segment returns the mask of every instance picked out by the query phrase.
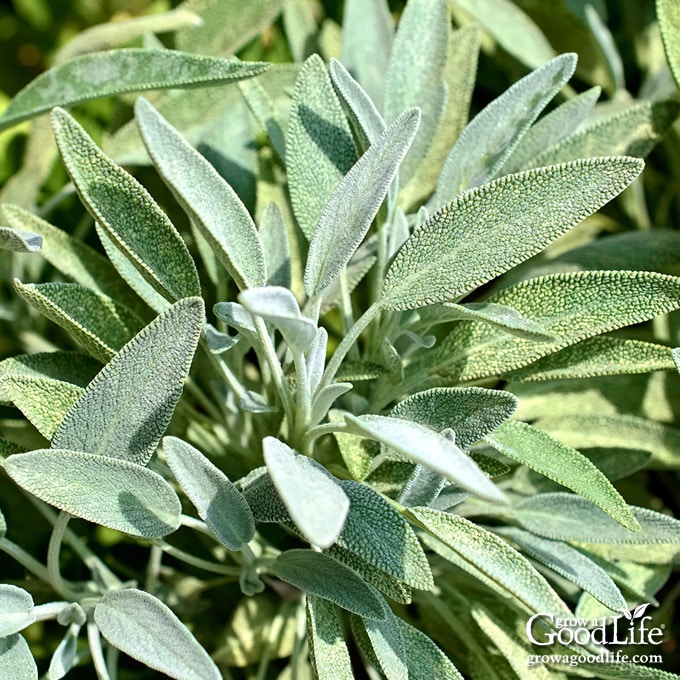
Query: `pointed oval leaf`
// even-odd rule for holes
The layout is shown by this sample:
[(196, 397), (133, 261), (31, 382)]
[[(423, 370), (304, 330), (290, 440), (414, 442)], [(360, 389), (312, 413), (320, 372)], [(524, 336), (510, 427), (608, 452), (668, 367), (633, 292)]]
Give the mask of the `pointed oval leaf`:
[(415, 136), (420, 120), (418, 109), (410, 109), (401, 115), (382, 133), (349, 171), (333, 192), (320, 217), (311, 242), (304, 278), (305, 289), (310, 299), (319, 296), (341, 273), (364, 238), (388, 191), (403, 159)]
[(312, 544), (326, 549), (335, 542), (344, 526), (350, 505), (350, 501), (343, 489), (327, 471), (312, 459), (298, 454), (284, 443), (273, 437), (266, 437), (263, 441), (264, 459), (271, 478), (292, 519), (305, 538)]
[(94, 621), (104, 637), (111, 645), (148, 666), (178, 680), (221, 680), (222, 676), (214, 662), (187, 628), (167, 606), (155, 597), (143, 591), (135, 589), (108, 591), (97, 604), (94, 610)]
[(108, 158), (95, 144), (79, 124), (67, 112), (56, 108), (52, 113), (53, 129), (62, 158), (83, 202), (94, 218), (149, 284), (170, 301), (200, 294), (200, 285), (195, 265), (186, 245), (178, 232), (150, 195), (134, 178)]
[(574, 54), (563, 54), (553, 59), (520, 80), (481, 111), (465, 128), (449, 153), (441, 172), (433, 202), (436, 209), (463, 191), (483, 184), (497, 175), (515, 147), (544, 108), (573, 75), (578, 57)]
[(667, 60), (678, 88), (680, 88), (680, 8), (674, 0), (656, 0), (656, 12), (662, 37)]
[[(325, 365), (328, 338), (328, 334), (325, 328), (318, 327), (314, 340), (309, 348), (306, 356), (309, 394), (314, 396), (321, 382)], [(2, 364), (0, 363), (0, 371)]]
[(351, 131), (322, 59), (316, 53), (305, 61), (296, 83), (291, 108), (286, 150), (287, 167), (290, 196), (296, 219), (308, 240), (312, 239), (315, 227), (328, 200), (336, 187), (358, 158)]
[(30, 649), (24, 638), (19, 634), (15, 634), (0, 639), (0, 676), (14, 680), (38, 680), (38, 669)]
[(52, 655), (47, 675), (48, 680), (61, 680), (75, 666), (77, 659), (79, 626), (74, 626), (69, 628)]
[(344, 417), (354, 433), (372, 438), (394, 449), (409, 460), (422, 465), (444, 476), (449, 480), (483, 499), (493, 502), (504, 502), (505, 496), (488, 478), (479, 468), (474, 461), (455, 444), (435, 431), (416, 423), (398, 418), (370, 415), (356, 417), (349, 414)]
[(254, 334), (256, 331), (252, 316), (242, 305), (234, 302), (219, 302), (214, 305), (213, 310), (218, 319), (225, 321), (228, 325), (240, 332), (246, 331)]
[(121, 349), (88, 386), (82, 397), (68, 413), (53, 437), (53, 446), (120, 458), (143, 464), (148, 462), (170, 420), (188, 374), (204, 323), (204, 307), (201, 298), (187, 298), (178, 302), (156, 318)]
[(515, 598), (534, 612), (550, 612), (569, 616), (569, 610), (543, 577), (537, 572), (527, 559), (497, 536), (464, 518), (456, 515), (427, 508), (413, 508), (408, 511), (425, 529), (456, 553), (462, 560), (481, 572), (496, 584), (510, 593)]
[(351, 627), (356, 641), (363, 654), (371, 663), (381, 670), (388, 680), (408, 680), (409, 676), (406, 653), (403, 637), (395, 615), (383, 600), (385, 615), (384, 620), (374, 621), (356, 617), (351, 617)]
[(639, 525), (625, 501), (604, 474), (591, 461), (578, 451), (565, 445), (545, 432), (520, 421), (508, 421), (485, 437), (486, 442), (500, 452), (581, 495), (602, 509), (624, 527), (632, 531), (639, 531)]
[(170, 467), (175, 477), (198, 511), (199, 515), (212, 530), (221, 543), (231, 550), (239, 550), (252, 539), (255, 532), (254, 518), (246, 500), (224, 473), (215, 466), (199, 451), (189, 444), (175, 437), (164, 437), (163, 447)]
[(145, 98), (139, 98), (135, 106), (135, 114), (142, 138), (155, 166), (179, 202), (201, 232), (240, 288), (248, 288), (266, 285), (267, 280), (263, 247), (256, 226), (243, 203), (234, 190), (209, 162), (184, 139), (156, 110)]
[(458, 380), (469, 380), (491, 375), (499, 375), (507, 373), (590, 337), (622, 327), (648, 320), (653, 317), (676, 309), (680, 306), (680, 278), (649, 272), (613, 271), (588, 271), (565, 274), (559, 274), (528, 280), (491, 296), (490, 301), (508, 305), (537, 321), (558, 338), (553, 343), (538, 343), (500, 333), (488, 325), (475, 322), (459, 324), (435, 350), (434, 362), (441, 366), (441, 372)]
[(328, 385), (320, 390), (315, 396), (313, 402), (311, 416), (311, 423), (319, 423), (327, 414), (332, 405), (338, 398), (352, 389), (353, 384), (345, 382), (341, 382)]
[(20, 253), (32, 253), (41, 251), (43, 243), (42, 237), (38, 234), (29, 231), (18, 229), (14, 229), (7, 227), (0, 227), (0, 249), (8, 250)]
[(262, 213), (259, 232), (263, 247), (265, 257), (267, 274), (267, 285), (280, 286), (287, 288), (291, 288), (291, 249), (285, 217), (281, 209), (277, 204), (272, 202), (267, 204)]
[(307, 632), (310, 649), (310, 657), (315, 673), (315, 677), (319, 680), (353, 680), (354, 676), (349, 652), (345, 642), (342, 624), (335, 607), (330, 601), (308, 594), (306, 603), (307, 619)]
[(12, 455), (5, 460), (5, 468), (9, 476), (21, 487), (43, 501), (73, 515), (119, 531), (142, 537), (161, 537), (179, 528), (181, 508), (177, 495), (161, 476), (137, 464), (115, 458), (61, 449), (45, 449)]
[(255, 62), (251, 63), (207, 57), (171, 50), (162, 50), (133, 48), (98, 52), (77, 57), (53, 68), (37, 77), (15, 96), (0, 118), (0, 130), (10, 127), (22, 121), (48, 111), (57, 106), (69, 106), (99, 98), (129, 92), (187, 87), (227, 82), (254, 76), (265, 71), (268, 65)]
[(638, 158), (613, 158), (587, 159), (504, 177), (465, 193), (433, 215), (417, 228), (395, 256), (384, 282), (382, 304), (387, 309), (406, 310), (459, 298), (542, 250), (553, 240), (597, 210), (628, 186), (642, 170), (643, 164)]
[(328, 555), (311, 550), (295, 549), (281, 553), (271, 567), (272, 572), (276, 577), (293, 585), (305, 592), (326, 599), (344, 609), (370, 619), (384, 620), (385, 614), (380, 594), (352, 570)]
[(33, 610), (34, 606), (33, 598), (28, 592), (21, 588), (13, 585), (5, 584), (0, 584), (0, 638), (12, 635), (20, 631), (34, 622), (36, 618)]

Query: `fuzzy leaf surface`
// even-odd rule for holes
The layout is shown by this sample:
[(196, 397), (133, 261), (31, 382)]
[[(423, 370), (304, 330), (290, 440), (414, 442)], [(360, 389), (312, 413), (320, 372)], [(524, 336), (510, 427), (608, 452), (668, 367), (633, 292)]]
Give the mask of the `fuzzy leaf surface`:
[(295, 86), (291, 108), (286, 148), (286, 156), (290, 196), (295, 216), (305, 236), (311, 241), (318, 220), (333, 191), (357, 160), (357, 153), (350, 128), (333, 87), (325, 65), (318, 55), (312, 55), (304, 63)]
[(680, 278), (649, 272), (611, 271), (588, 271), (552, 275), (526, 281), (491, 296), (488, 301), (510, 306), (526, 316), (532, 318), (558, 338), (554, 343), (539, 343), (502, 334), (485, 324), (475, 322), (459, 324), (435, 350), (435, 363), (439, 365), (442, 373), (460, 380), (470, 380), (485, 376), (505, 374), (590, 337), (622, 327), (642, 322), (661, 314), (677, 309), (680, 304)]
[(143, 591), (132, 588), (107, 592), (94, 609), (94, 620), (105, 639), (113, 646), (148, 666), (178, 680), (220, 680), (222, 676), (214, 662), (186, 627), (168, 607), (155, 597)]
[(497, 175), (519, 141), (545, 107), (572, 76), (576, 66), (576, 54), (562, 54), (520, 80), (481, 111), (464, 129), (449, 153), (441, 172), (433, 202), (435, 208), (445, 204), (463, 191), (483, 184)]
[(239, 550), (253, 538), (255, 527), (253, 515), (244, 497), (223, 472), (209, 461), (206, 456), (189, 444), (175, 437), (164, 437), (163, 447), (170, 467), (175, 477), (198, 511), (199, 515), (207, 524), (221, 543), (231, 550)]
[(266, 437), (263, 441), (264, 459), (271, 478), (292, 519), (305, 538), (312, 544), (326, 549), (335, 542), (343, 529), (350, 505), (350, 501), (343, 489), (323, 467), (307, 456), (300, 455), (284, 443), (273, 437)]
[(363, 654), (372, 664), (381, 669), (387, 680), (408, 680), (409, 676), (405, 646), (401, 630), (397, 622), (397, 618), (383, 600), (383, 604), (385, 616), (383, 620), (373, 621), (357, 617), (351, 617), (351, 627), (356, 641)]
[(677, 86), (680, 88), (680, 9), (677, 4), (671, 0), (656, 0), (656, 13), (661, 31), (666, 57)]
[(55, 650), (50, 660), (47, 676), (47, 680), (61, 680), (75, 665), (77, 660), (78, 646), (78, 636), (80, 631), (78, 627), (69, 626), (64, 636)]
[(259, 232), (264, 252), (267, 274), (267, 285), (280, 286), (290, 289), (291, 283), (291, 249), (284, 215), (278, 205), (272, 202), (266, 205), (262, 214)]
[(12, 229), (8, 227), (0, 227), (0, 249), (21, 253), (31, 253), (38, 252), (42, 249), (43, 240), (40, 235), (29, 231)]
[(398, 418), (374, 415), (354, 416), (349, 414), (344, 417), (353, 432), (376, 440), (392, 448), (404, 456), (410, 461), (420, 464), (444, 476), (449, 480), (483, 499), (493, 502), (503, 502), (505, 498), (502, 493), (479, 468), (474, 461), (455, 444), (437, 432), (419, 424)]
[(24, 638), (19, 634), (15, 634), (0, 639), (0, 675), (13, 680), (38, 680), (38, 669), (30, 649)]
[(545, 432), (520, 421), (508, 421), (485, 437), (486, 442), (498, 451), (566, 487), (598, 506), (624, 527), (632, 531), (639, 531), (639, 526), (627, 504), (602, 472), (591, 461), (578, 451), (565, 445)]
[(135, 114), (142, 137), (155, 166), (185, 211), (192, 219), (240, 288), (248, 288), (266, 285), (267, 279), (264, 251), (257, 229), (246, 207), (233, 189), (204, 156), (194, 149), (156, 110), (145, 98), (139, 98), (135, 106)]
[(386, 309), (403, 310), (416, 308), (461, 297), (540, 251), (553, 240), (597, 210), (619, 193), (641, 172), (641, 160), (623, 157), (582, 160), (504, 177), (465, 193), (433, 215), (417, 228), (396, 255), (386, 275), (381, 304)]
[(410, 109), (397, 118), (374, 142), (339, 183), (323, 210), (311, 241), (304, 279), (305, 289), (311, 299), (331, 285), (348, 263), (365, 236), (386, 195), (403, 159), (415, 136), (421, 116), (417, 109)]
[(144, 464), (148, 462), (169, 422), (182, 392), (184, 381), (188, 374), (204, 323), (204, 307), (201, 298), (187, 298), (176, 303), (133, 337), (113, 358), (88, 386), (82, 397), (69, 412), (54, 435), (52, 442), (55, 447), (89, 452)]
[(510, 593), (520, 602), (533, 611), (569, 614), (569, 610), (545, 580), (533, 567), (528, 560), (497, 536), (464, 518), (456, 515), (427, 508), (413, 508), (408, 511), (425, 529), (447, 546), (475, 569), (479, 570), (496, 584)]
[(335, 605), (327, 600), (313, 595), (308, 595), (306, 604), (308, 641), (310, 648), (310, 659), (314, 668), (315, 676), (319, 680), (353, 680), (354, 676), (350, 656), (345, 640), (341, 621), (336, 611)]
[(14, 585), (6, 584), (0, 584), (0, 638), (12, 635), (20, 631), (34, 622), (36, 617), (33, 611), (34, 607), (34, 602), (32, 596), (28, 592), (21, 588)]
[(95, 144), (79, 124), (67, 112), (56, 108), (52, 113), (53, 129), (63, 161), (84, 204), (95, 219), (148, 283), (171, 302), (194, 295), (200, 295), (200, 285), (195, 265), (181, 236), (147, 191), (129, 174), (110, 160)]
[(47, 503), (76, 516), (119, 531), (142, 537), (161, 537), (174, 531), (179, 527), (181, 506), (177, 495), (161, 476), (142, 466), (120, 459), (76, 451), (53, 448), (12, 455), (5, 460), (5, 468), (9, 476), (22, 488)]
[(328, 555), (311, 550), (293, 549), (280, 554), (272, 566), (272, 572), (276, 577), (293, 585), (307, 593), (323, 598), (349, 611), (371, 619), (383, 620), (385, 616), (380, 595), (355, 572)]

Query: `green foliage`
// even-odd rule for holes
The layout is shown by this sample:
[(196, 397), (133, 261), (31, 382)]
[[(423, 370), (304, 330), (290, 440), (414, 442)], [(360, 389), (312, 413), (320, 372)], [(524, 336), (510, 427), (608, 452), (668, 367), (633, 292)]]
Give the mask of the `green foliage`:
[[(538, 648), (526, 634), (530, 616), (543, 634), (570, 628), (555, 619), (641, 619), (649, 604), (660, 606), (647, 620), (672, 640), (673, 574), (680, 550), (680, 509), (672, 492), (680, 465), (677, 399), (680, 366), (678, 234), (666, 227), (680, 212), (663, 176), (677, 173), (677, 21), (675, 5), (658, 0), (659, 30), (628, 36), (637, 16), (628, 6), (608, 21), (604, 3), (557, 2), (568, 32), (529, 0), (409, 0), (397, 7), (382, 0), (346, 0), (341, 24), (330, 2), (188, 0), (175, 9), (91, 27), (55, 53), (53, 65), (17, 94), (0, 117), (0, 129), (29, 131), (25, 163), (0, 194), (0, 464), (4, 471), (0, 504), (0, 677), (178, 678), (475, 679), (595, 677), (672, 678), (658, 665), (600, 664), (584, 658), (597, 649), (582, 637)], [(633, 40), (639, 62), (624, 59), (618, 45)], [(585, 656), (575, 668), (567, 655)]]

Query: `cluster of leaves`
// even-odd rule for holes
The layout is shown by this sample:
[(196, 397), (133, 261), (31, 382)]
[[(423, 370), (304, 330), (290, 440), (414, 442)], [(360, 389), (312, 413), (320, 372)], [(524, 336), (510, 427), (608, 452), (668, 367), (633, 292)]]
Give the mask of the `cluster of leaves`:
[[(13, 271), (12, 294), (2, 301), (8, 357), (0, 362), (0, 454), (4, 468), (0, 549), (21, 567), (22, 576), (0, 585), (0, 676), (37, 679), (39, 669), (28, 641), (33, 625), (67, 629), (44, 665), (48, 679), (95, 670), (100, 679), (133, 677), (141, 665), (179, 679), (218, 679), (255, 666), (257, 677), (341, 679), (369, 673), (391, 678), (524, 678), (532, 648), (523, 629), (533, 613), (592, 619), (644, 611), (667, 581), (680, 550), (680, 524), (631, 475), (652, 474), (666, 480), (679, 465), (680, 431), (629, 402), (636, 389), (660, 390), (679, 381), (680, 359), (671, 313), (680, 308), (676, 231), (633, 228), (644, 207), (643, 160), (668, 132), (680, 111), (661, 77), (642, 99), (621, 93), (618, 53), (596, 6), (585, 10), (588, 35), (600, 47), (617, 95), (599, 105), (599, 85), (578, 94), (567, 85), (579, 62), (575, 53), (557, 55), (530, 16), (508, 1), (408, 0), (396, 26), (384, 0), (346, 0), (342, 29), (328, 20), (319, 28), (308, 2), (189, 0), (175, 12), (85, 32), (66, 47), (59, 62), (17, 94), (0, 118), (0, 131), (35, 117), (25, 166), (2, 190), (0, 241)], [(511, 27), (533, 47), (515, 55), (529, 72), (470, 117), (480, 46), (491, 37), (513, 54)], [(116, 95), (122, 115), (134, 101), (134, 118), (106, 136), (102, 149), (65, 108)], [(229, 58), (280, 14), (294, 65)], [(558, 658), (530, 672), (546, 677), (671, 678), (660, 668), (586, 663), (566, 668)], [(46, 564), (27, 548), (15, 510), (30, 506), (50, 525)], [(658, 1), (670, 68), (680, 71), (678, 12), (670, 0)], [(57, 151), (70, 180), (41, 206), (35, 204)], [(601, 647), (573, 643), (550, 650), (564, 655), (602, 652)], [(75, 228), (51, 224), (74, 214), (74, 192), (86, 210)], [(156, 198), (122, 166), (136, 165)], [(174, 29), (173, 50), (152, 35)], [(133, 30), (145, 46), (104, 49), (128, 42)], [(597, 212), (630, 186), (606, 217)], [(591, 240), (616, 224), (622, 233)]]

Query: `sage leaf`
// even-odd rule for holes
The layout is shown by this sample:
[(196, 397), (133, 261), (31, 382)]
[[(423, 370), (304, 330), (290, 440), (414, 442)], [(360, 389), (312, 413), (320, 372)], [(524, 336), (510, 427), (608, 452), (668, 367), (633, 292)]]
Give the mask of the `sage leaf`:
[(257, 229), (248, 211), (236, 193), (204, 156), (194, 149), (153, 107), (145, 98), (139, 98), (135, 106), (135, 114), (143, 140), (155, 166), (179, 202), (211, 246), (240, 288), (248, 288), (266, 285), (267, 280), (264, 250)]
[(0, 638), (13, 635), (31, 624), (35, 621), (34, 604), (32, 596), (28, 592), (21, 588), (10, 584), (0, 584)]
[(118, 458), (141, 464), (148, 462), (169, 422), (182, 391), (204, 323), (204, 307), (201, 298), (187, 298), (176, 303), (133, 337), (113, 358), (87, 387), (84, 394), (68, 413), (52, 439), (53, 446)]
[(585, 160), (534, 170), (501, 178), (464, 194), (440, 210), (418, 227), (397, 253), (387, 273), (383, 288), (381, 304), (385, 309), (406, 310), (459, 298), (543, 249), (546, 245), (605, 204), (624, 189), (642, 170), (642, 161), (630, 158), (605, 158)]
[(311, 544), (324, 548), (330, 547), (337, 539), (343, 529), (350, 505), (350, 501), (343, 489), (327, 471), (312, 459), (298, 454), (284, 443), (273, 437), (265, 437), (263, 441), (264, 459), (271, 478), (291, 517), (302, 534)]
[(47, 676), (47, 680), (61, 680), (76, 664), (78, 652), (78, 636), (80, 629), (80, 625), (70, 625), (66, 633), (55, 650), (51, 658)]
[(344, 638), (342, 625), (334, 605), (328, 601), (313, 595), (308, 595), (306, 604), (307, 620), (307, 632), (310, 649), (310, 657), (316, 677), (320, 680), (353, 680), (354, 676), (350, 656)]
[(516, 460), (546, 477), (574, 491), (599, 507), (624, 527), (632, 531), (638, 531), (640, 527), (625, 501), (603, 473), (587, 458), (577, 451), (565, 445), (545, 432), (520, 421), (508, 421), (485, 437), (486, 442), (504, 455)]
[(633, 513), (640, 526), (640, 531), (634, 532), (626, 529), (589, 501), (574, 494), (556, 492), (539, 494), (518, 503), (512, 515), (522, 527), (533, 533), (548, 539), (568, 541), (579, 541), (591, 543), (617, 543), (640, 544), (677, 543), (680, 539), (680, 521), (660, 513), (648, 509), (630, 506)]
[[(307, 368), (308, 386), (309, 394), (314, 396), (321, 382), (325, 365), (326, 354), (328, 338), (328, 334), (325, 328), (319, 327), (312, 343), (307, 352)], [(2, 366), (0, 362), (0, 371)]]
[(239, 336), (231, 336), (227, 333), (223, 333), (210, 324), (206, 324), (204, 332), (204, 335), (206, 343), (210, 352), (214, 354), (222, 354), (236, 345), (239, 340)]
[(510, 417), (517, 408), (517, 398), (508, 392), (477, 387), (447, 387), (432, 389), (416, 393), (395, 405), (391, 412), (391, 416), (412, 421), (441, 433), (448, 429), (455, 431), (455, 443), (462, 448), (467, 448), (495, 429)]
[(385, 618), (379, 621), (366, 620), (366, 618), (352, 617), (351, 621), (353, 633), (361, 650), (384, 674), (388, 680), (408, 680), (409, 676), (408, 671), (406, 653), (400, 627), (397, 622), (397, 618), (383, 600)]
[(18, 295), (24, 299), (48, 318), (63, 328), (75, 339), (96, 359), (105, 363), (143, 326), (143, 322), (132, 310), (108, 297), (75, 283), (55, 283), (25, 284), (15, 278), (14, 288)]
[(200, 286), (195, 265), (181, 236), (145, 189), (130, 175), (108, 158), (95, 144), (79, 124), (67, 112), (56, 108), (52, 113), (52, 124), (62, 158), (84, 204), (95, 219), (148, 283), (171, 302), (194, 295), (200, 295)]
[(449, 153), (441, 172), (432, 205), (436, 208), (446, 203), (463, 191), (483, 184), (497, 175), (519, 141), (545, 107), (573, 75), (577, 60), (576, 55), (570, 53), (558, 56), (520, 80), (481, 111), (464, 129)]
[(167, 50), (131, 48), (99, 52), (80, 56), (47, 71), (33, 80), (16, 95), (0, 117), (0, 131), (59, 106), (70, 106), (99, 98), (130, 92), (187, 87), (223, 83), (254, 76), (264, 71), (268, 66), (257, 62), (247, 63)]
[(258, 315), (278, 328), (287, 344), (293, 352), (301, 353), (307, 350), (315, 338), (317, 330), (316, 324), (310, 319), (302, 315), (297, 301), (290, 290), (276, 286), (268, 286), (259, 288), (252, 288), (241, 292), (238, 298), (241, 304), (252, 314)]
[(11, 455), (5, 460), (5, 470), (18, 485), (41, 500), (75, 516), (130, 534), (143, 537), (161, 537), (174, 531), (179, 527), (181, 506), (177, 495), (161, 476), (137, 464), (120, 459), (76, 451), (53, 448)]
[(248, 333), (255, 334), (256, 330), (252, 316), (242, 305), (234, 302), (219, 302), (214, 306), (213, 310), (216, 316), (221, 320), (225, 321), (228, 325), (242, 333)]
[(505, 496), (498, 488), (458, 446), (438, 433), (417, 423), (397, 418), (374, 415), (356, 417), (347, 413), (345, 417), (352, 432), (372, 438), (392, 448), (404, 456), (410, 461), (418, 463), (444, 476), (451, 481), (479, 497), (492, 502), (504, 502)]
[(148, 666), (178, 680), (221, 680), (221, 674), (213, 661), (186, 627), (167, 606), (149, 593), (132, 588), (107, 592), (94, 608), (94, 621), (104, 637), (111, 645)]
[(15, 634), (0, 639), (0, 675), (17, 680), (38, 680), (38, 669), (29, 647), (24, 638), (19, 634)]
[(381, 597), (373, 587), (366, 583), (353, 571), (328, 555), (310, 550), (295, 549), (285, 551), (278, 556), (272, 565), (271, 570), (276, 577), (293, 585), (307, 593), (323, 598), (346, 610), (368, 618), (381, 620), (386, 617)]
[(678, 41), (678, 36), (680, 33), (680, 8), (671, 0), (656, 0), (656, 11), (666, 56), (669, 65), (677, 86), (680, 88), (680, 47)]
[(508, 538), (518, 545), (524, 552), (547, 566), (553, 571), (582, 588), (611, 610), (617, 612), (626, 607), (626, 603), (619, 589), (605, 570), (581, 552), (563, 542), (545, 539), (515, 527), (502, 527), (496, 531), (502, 536)]
[(5, 227), (0, 227), (0, 249), (8, 250), (20, 253), (31, 253), (38, 252), (42, 249), (43, 240), (41, 236), (33, 232)]
[(323, 388), (318, 391), (313, 400), (312, 408), (310, 417), (312, 423), (318, 423), (324, 418), (333, 404), (339, 397), (348, 392), (354, 387), (351, 383), (343, 382), (333, 383)]
[(312, 55), (304, 63), (296, 83), (292, 101), (286, 148), (286, 157), (290, 197), (295, 216), (302, 231), (309, 241), (313, 238), (315, 227), (325, 206), (336, 187), (357, 160), (357, 153), (349, 126), (324, 64), (319, 55)]
[(262, 213), (259, 232), (265, 256), (267, 275), (267, 285), (274, 286), (280, 286), (290, 289), (292, 277), (291, 250), (285, 219), (282, 210), (274, 203), (268, 203)]
[(341, 181), (333, 192), (320, 217), (311, 241), (304, 278), (305, 290), (310, 298), (318, 297), (341, 273), (364, 238), (383, 201), (404, 157), (412, 142), (418, 127), (420, 116), (417, 109), (410, 109), (397, 118), (368, 149)]
[(497, 536), (464, 518), (456, 515), (427, 508), (413, 508), (408, 511), (424, 528), (460, 557), (463, 562), (480, 571), (495, 584), (513, 595), (514, 598), (535, 612), (550, 612), (569, 616), (569, 610), (545, 580), (531, 565), (528, 560)]
[(510, 306), (526, 316), (532, 318), (558, 338), (553, 343), (538, 343), (500, 333), (488, 325), (475, 322), (459, 324), (435, 350), (435, 364), (441, 367), (442, 373), (460, 380), (476, 379), (484, 376), (505, 374), (590, 337), (628, 325), (645, 321), (653, 317), (676, 309), (679, 305), (680, 278), (649, 272), (611, 271), (586, 271), (567, 274), (559, 274), (528, 280), (493, 295), (488, 301)]
[(253, 538), (255, 531), (254, 518), (246, 500), (224, 473), (214, 465), (196, 448), (176, 437), (164, 437), (163, 448), (173, 474), (198, 511), (199, 515), (206, 523), (221, 543), (231, 550), (239, 550)]

